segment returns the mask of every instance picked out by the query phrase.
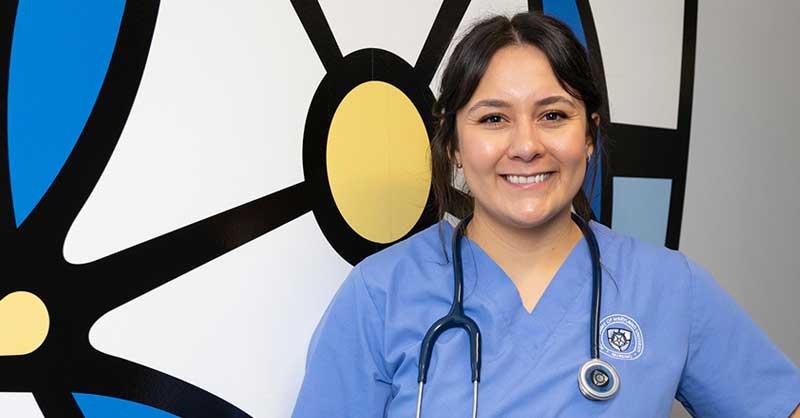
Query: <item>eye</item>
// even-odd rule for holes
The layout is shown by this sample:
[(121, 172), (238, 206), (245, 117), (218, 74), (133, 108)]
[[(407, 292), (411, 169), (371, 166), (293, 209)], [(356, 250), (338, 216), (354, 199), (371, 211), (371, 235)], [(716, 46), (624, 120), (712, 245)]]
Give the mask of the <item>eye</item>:
[(546, 113), (545, 113), (542, 118), (544, 121), (555, 122), (563, 120), (566, 116), (564, 113), (556, 111), (551, 111)]
[(503, 121), (503, 117), (499, 115), (488, 115), (480, 119), (480, 123), (497, 124), (501, 123)]

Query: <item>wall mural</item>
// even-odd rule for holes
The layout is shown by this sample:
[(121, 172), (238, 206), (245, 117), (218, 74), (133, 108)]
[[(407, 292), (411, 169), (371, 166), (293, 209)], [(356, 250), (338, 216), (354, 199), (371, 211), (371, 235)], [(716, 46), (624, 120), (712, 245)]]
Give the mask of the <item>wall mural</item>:
[[(435, 99), (430, 84), (471, 2), (444, 0), (414, 65), (388, 50), (370, 47), (343, 55), (317, 1), (295, 0), (290, 3), (326, 71), (308, 108), (302, 146), (304, 181), (99, 259), (78, 265), (67, 262), (63, 254), (64, 238), (107, 165), (128, 119), (148, 58), (160, 5), (159, 1), (96, 0), (81, 9), (48, 1), (6, 1), (0, 13), (0, 230), (5, 270), (0, 286), (0, 392), (32, 393), (44, 417), (249, 417), (247, 413), (214, 394), (158, 370), (98, 351), (89, 342), (89, 329), (106, 313), (311, 211), (327, 240), (335, 251), (351, 265), (435, 222), (427, 155), (432, 129), (431, 105)], [(697, 1), (685, 1), (678, 120), (675, 129), (612, 123), (607, 179), (593, 197), (593, 209), (607, 226), (616, 223), (617, 194), (628, 193), (630, 179), (667, 185), (655, 199), (666, 200), (668, 209), (655, 222), (665, 225), (661, 243), (677, 249), (686, 176), (691, 109)], [(606, 85), (597, 31), (588, 0), (566, 1), (529, 1), (528, 8), (554, 15), (569, 23), (589, 50), (593, 70)], [(375, 213), (391, 213), (391, 221), (377, 220)], [(377, 134), (386, 141), (371, 141)]]

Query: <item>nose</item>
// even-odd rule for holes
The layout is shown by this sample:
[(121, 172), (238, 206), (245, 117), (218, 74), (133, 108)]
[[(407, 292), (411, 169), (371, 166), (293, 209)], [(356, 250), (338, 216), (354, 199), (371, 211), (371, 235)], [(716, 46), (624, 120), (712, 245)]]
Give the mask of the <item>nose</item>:
[(507, 152), (508, 159), (517, 159), (526, 162), (531, 161), (540, 156), (546, 151), (541, 140), (540, 134), (537, 130), (533, 121), (523, 121), (514, 125), (514, 127), (511, 132)]

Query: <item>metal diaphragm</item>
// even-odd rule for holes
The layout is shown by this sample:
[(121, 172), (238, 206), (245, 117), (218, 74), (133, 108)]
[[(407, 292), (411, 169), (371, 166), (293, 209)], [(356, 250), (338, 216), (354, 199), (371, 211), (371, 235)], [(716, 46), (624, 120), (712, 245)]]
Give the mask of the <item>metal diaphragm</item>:
[(619, 389), (620, 383), (618, 374), (612, 365), (600, 359), (591, 359), (582, 365), (578, 378), (578, 382), (581, 393), (588, 399), (598, 401), (611, 399), (615, 396)]

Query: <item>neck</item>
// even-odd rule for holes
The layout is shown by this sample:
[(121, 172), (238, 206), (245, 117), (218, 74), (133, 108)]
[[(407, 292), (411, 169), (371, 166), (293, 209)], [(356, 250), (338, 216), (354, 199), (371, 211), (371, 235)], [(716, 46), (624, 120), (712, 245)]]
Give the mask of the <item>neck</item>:
[(476, 205), (474, 216), (467, 228), (467, 235), (485, 251), (490, 249), (501, 252), (509, 256), (520, 256), (525, 257), (528, 263), (538, 259), (529, 257), (539, 255), (547, 255), (560, 248), (572, 249), (582, 236), (580, 229), (571, 219), (570, 211), (566, 210), (544, 224), (534, 227), (526, 228), (495, 222)]
[(517, 286), (543, 288), (548, 284), (574, 247), (582, 237), (581, 231), (570, 218), (569, 208), (543, 224), (528, 228), (505, 224), (495, 221), (476, 205), (474, 217), (467, 228), (467, 235), (487, 253), (508, 275)]

